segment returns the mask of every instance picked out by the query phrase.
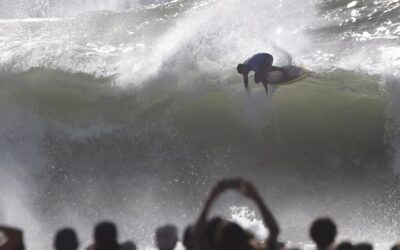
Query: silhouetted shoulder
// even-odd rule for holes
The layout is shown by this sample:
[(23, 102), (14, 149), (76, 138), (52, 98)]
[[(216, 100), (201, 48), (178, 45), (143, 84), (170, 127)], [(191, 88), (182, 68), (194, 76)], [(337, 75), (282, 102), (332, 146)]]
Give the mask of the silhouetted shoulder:
[(0, 250), (24, 250), (25, 248), (23, 238), (23, 234), (22, 230), (5, 226), (0, 226)]

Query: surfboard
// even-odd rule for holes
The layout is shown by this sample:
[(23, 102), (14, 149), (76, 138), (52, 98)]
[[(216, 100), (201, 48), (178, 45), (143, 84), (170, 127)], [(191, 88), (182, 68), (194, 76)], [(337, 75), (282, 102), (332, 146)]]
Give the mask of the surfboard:
[(265, 74), (265, 79), (267, 80), (268, 84), (285, 85), (295, 83), (300, 81), (304, 79), (310, 75), (310, 71), (304, 68), (295, 66), (285, 66), (280, 68), (284, 69), (283, 70), (283, 72), (279, 70), (267, 72)]

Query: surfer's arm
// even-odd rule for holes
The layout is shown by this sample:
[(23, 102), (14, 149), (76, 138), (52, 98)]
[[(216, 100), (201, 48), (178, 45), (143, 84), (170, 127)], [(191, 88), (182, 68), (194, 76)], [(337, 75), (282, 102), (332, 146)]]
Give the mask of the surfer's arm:
[(248, 74), (243, 74), (243, 79), (244, 85), (247, 90), (248, 87)]
[(227, 181), (221, 181), (217, 183), (217, 184), (212, 190), (206, 201), (202, 211), (195, 225), (195, 235), (198, 240), (204, 240), (205, 234), (206, 223), (208, 214), (212, 204), (221, 193), (225, 191), (227, 187), (226, 188), (225, 182)]

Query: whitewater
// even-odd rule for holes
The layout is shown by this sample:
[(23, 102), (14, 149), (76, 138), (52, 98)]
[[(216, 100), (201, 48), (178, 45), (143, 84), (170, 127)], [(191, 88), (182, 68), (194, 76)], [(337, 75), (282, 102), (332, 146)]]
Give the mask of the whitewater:
[[(64, 0), (0, 0), (0, 223), (24, 228), (27, 249), (50, 249), (54, 232), (64, 226), (76, 227), (83, 249), (90, 243), (93, 224), (108, 218), (118, 224), (121, 240), (132, 239), (142, 248), (152, 248), (154, 228), (167, 223), (174, 223), (182, 229), (196, 218), (207, 193), (215, 182), (222, 178), (241, 176), (254, 182), (275, 214), (282, 229), (282, 239), (295, 246), (309, 247), (307, 230), (312, 220), (321, 215), (333, 216), (339, 226), (339, 238), (373, 242), (378, 249), (386, 248), (399, 239), (400, 187), (398, 180), (400, 166), (400, 0), (309, 0), (305, 1), (285, 0), (147, 0), (68, 1)], [(271, 52), (277, 65), (285, 65), (289, 52), (295, 64), (312, 70), (311, 76), (301, 82), (285, 86), (271, 86), (271, 96), (266, 96), (262, 88), (250, 80), (250, 94), (244, 91), (241, 76), (236, 73), (236, 64), (258, 52)], [(265, 234), (253, 204), (233, 194), (229, 194), (218, 202), (214, 212), (226, 215), (253, 229), (259, 234)]]

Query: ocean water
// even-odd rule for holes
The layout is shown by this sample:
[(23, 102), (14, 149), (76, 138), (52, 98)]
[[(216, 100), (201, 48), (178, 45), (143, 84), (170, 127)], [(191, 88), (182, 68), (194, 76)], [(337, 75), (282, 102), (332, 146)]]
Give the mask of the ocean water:
[[(121, 240), (132, 239), (142, 248), (152, 248), (154, 228), (165, 223), (174, 223), (181, 228), (194, 221), (211, 186), (220, 178), (241, 176), (254, 182), (275, 214), (282, 229), (282, 239), (295, 246), (309, 246), (307, 230), (314, 217), (327, 215), (335, 218), (339, 228), (339, 239), (374, 242), (380, 250), (398, 240), (400, 203), (399, 179), (400, 167), (400, 1), (396, 0), (311, 0), (305, 1), (273, 0), (175, 0), (171, 1), (109, 0), (94, 1), (36, 0), (0, 0), (0, 222), (24, 228), (27, 248), (33, 250), (50, 248), (55, 230), (66, 225), (76, 228), (80, 236), (82, 249), (90, 243), (92, 226), (98, 221), (108, 219), (118, 223)], [(259, 51), (273, 53), (276, 65), (286, 65), (288, 52), (294, 63), (312, 70), (311, 76), (296, 84), (271, 88), (271, 95), (266, 97), (263, 88), (251, 82), (251, 93), (244, 92), (241, 76), (236, 73), (236, 64)], [(234, 194), (227, 194), (217, 203), (213, 212), (234, 218), (260, 235), (265, 234), (254, 204)]]

